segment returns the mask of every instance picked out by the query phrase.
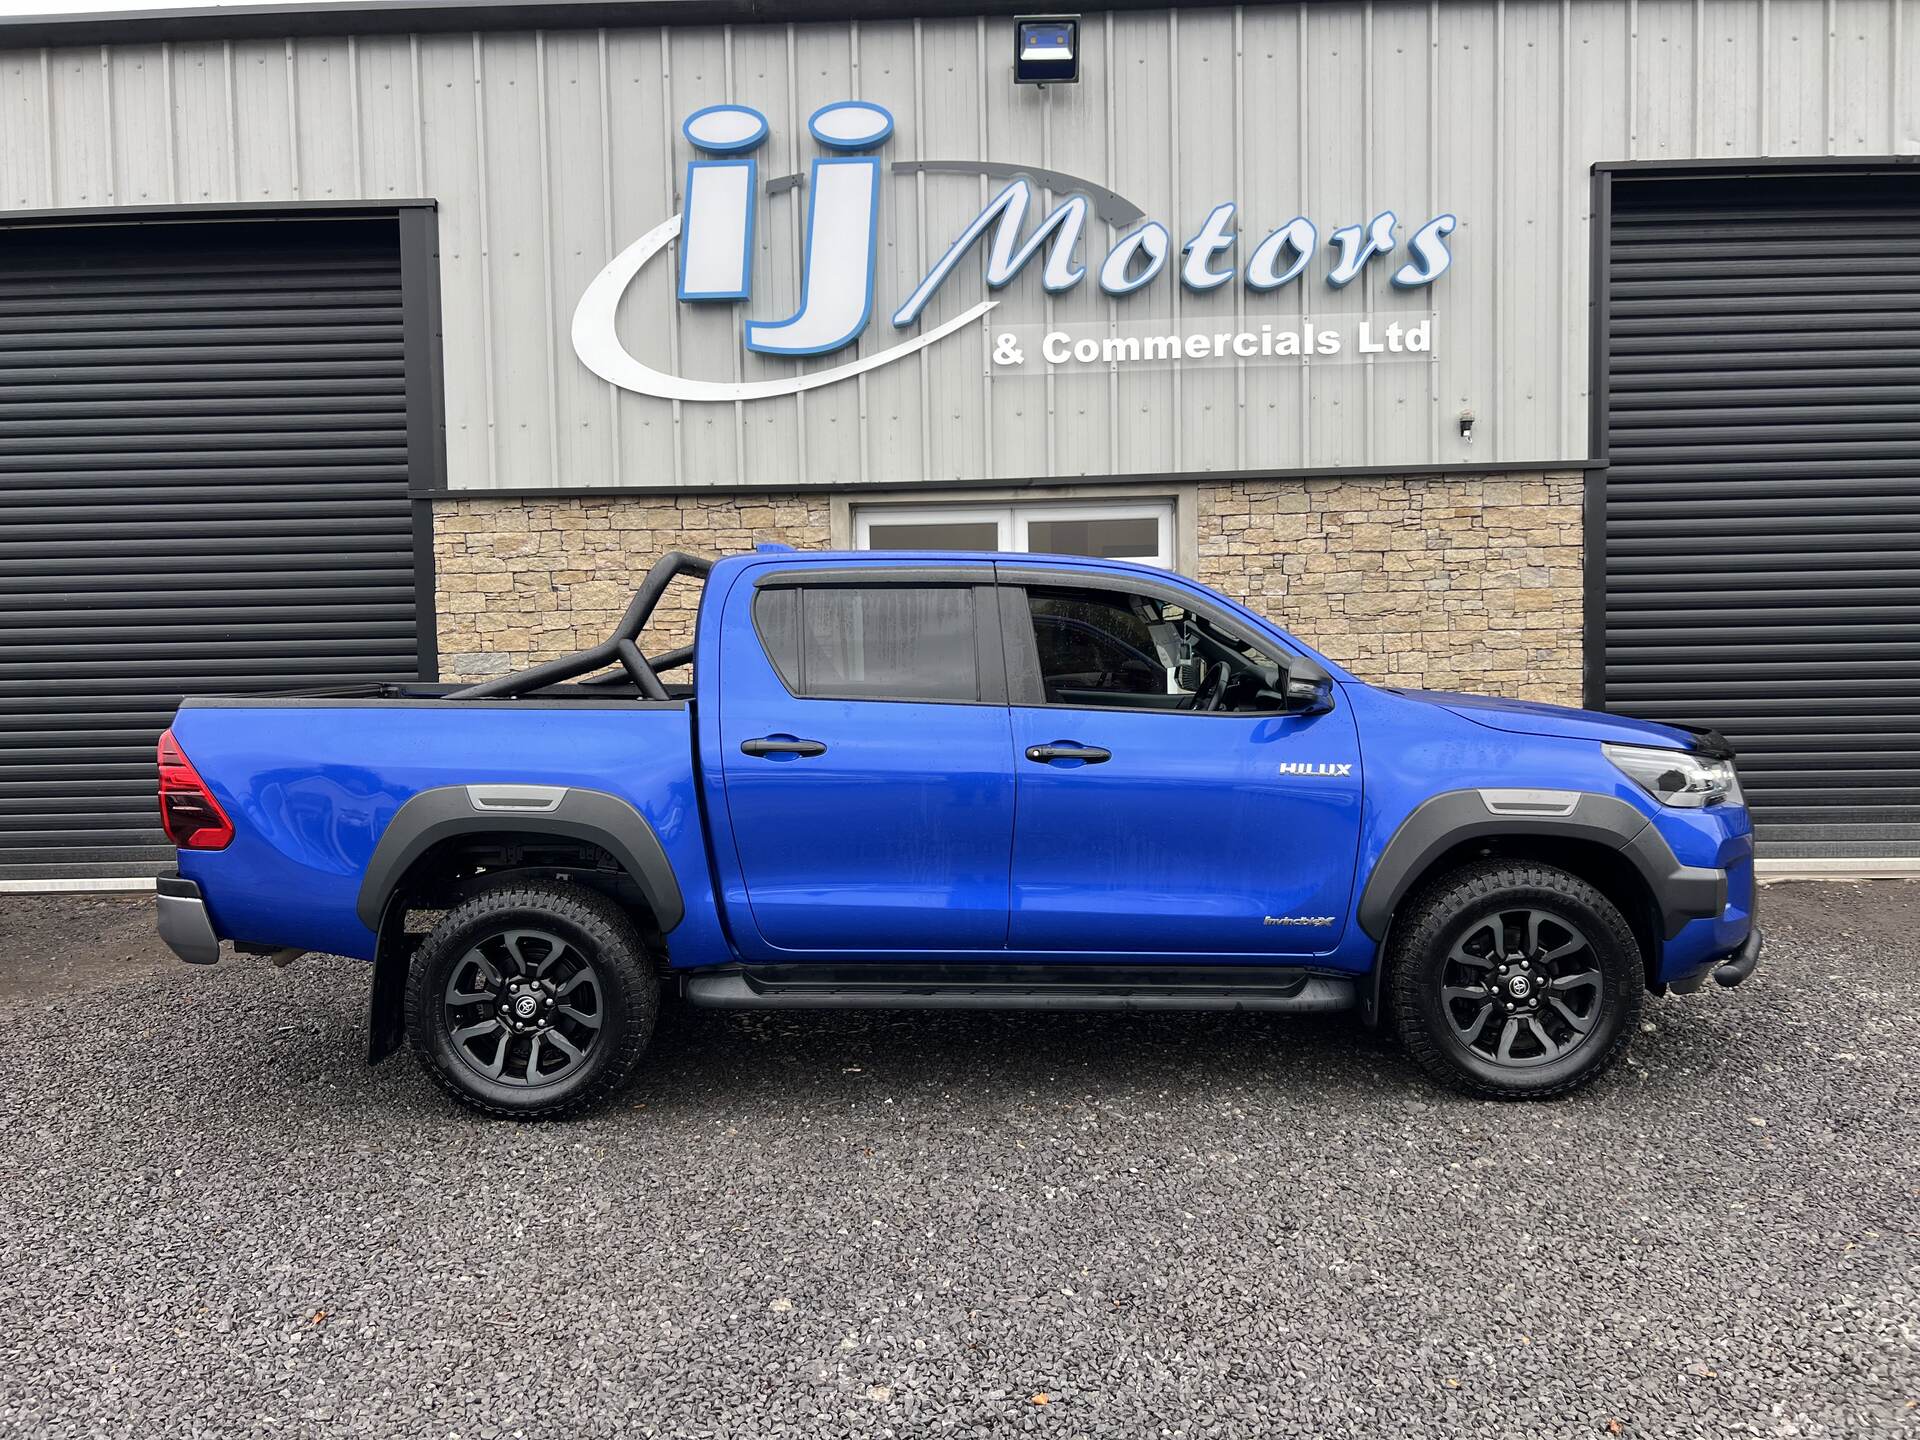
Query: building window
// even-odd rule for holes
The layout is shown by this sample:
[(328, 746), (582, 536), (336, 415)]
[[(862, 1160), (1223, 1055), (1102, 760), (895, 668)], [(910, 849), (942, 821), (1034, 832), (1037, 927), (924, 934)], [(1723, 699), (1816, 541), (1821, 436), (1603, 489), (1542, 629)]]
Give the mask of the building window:
[(854, 511), (855, 546), (864, 550), (939, 550), (1037, 552), (1133, 561), (1172, 569), (1174, 550), (1174, 505), (1167, 501), (989, 505), (861, 506)]

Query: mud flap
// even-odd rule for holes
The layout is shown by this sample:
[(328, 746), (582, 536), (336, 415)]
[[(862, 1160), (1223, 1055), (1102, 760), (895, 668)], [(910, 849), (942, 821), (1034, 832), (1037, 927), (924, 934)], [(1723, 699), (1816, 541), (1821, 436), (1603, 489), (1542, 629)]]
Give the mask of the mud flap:
[(368, 1033), (369, 1039), (368, 1064), (377, 1064), (400, 1049), (405, 1039), (405, 991), (409, 967), (415, 946), (405, 931), (406, 907), (397, 897), (388, 901), (378, 934), (370, 992)]

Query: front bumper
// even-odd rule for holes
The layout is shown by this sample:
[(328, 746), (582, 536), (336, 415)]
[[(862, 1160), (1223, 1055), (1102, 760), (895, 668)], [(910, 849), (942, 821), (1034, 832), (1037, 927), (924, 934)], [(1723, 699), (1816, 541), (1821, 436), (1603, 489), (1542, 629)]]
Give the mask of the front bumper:
[(1764, 931), (1756, 924), (1737, 948), (1708, 961), (1668, 984), (1667, 989), (1673, 994), (1690, 995), (1702, 989), (1709, 979), (1724, 988), (1735, 988), (1750, 978), (1757, 968), (1764, 946)]
[(193, 964), (212, 964), (219, 959), (220, 941), (213, 929), (199, 888), (195, 882), (180, 876), (176, 871), (160, 875), (156, 882), (157, 928), (160, 938), (180, 959)]
[(1744, 812), (1715, 809), (1663, 812), (1648, 829), (1659, 827), (1681, 865), (1711, 875), (1719, 887), (1718, 905), (1710, 910), (1703, 902), (1677, 930), (1670, 928), (1660, 944), (1654, 987), (1688, 994), (1706, 982), (1713, 969), (1743, 952), (1756, 929), (1758, 888), (1754, 867), (1753, 838)]

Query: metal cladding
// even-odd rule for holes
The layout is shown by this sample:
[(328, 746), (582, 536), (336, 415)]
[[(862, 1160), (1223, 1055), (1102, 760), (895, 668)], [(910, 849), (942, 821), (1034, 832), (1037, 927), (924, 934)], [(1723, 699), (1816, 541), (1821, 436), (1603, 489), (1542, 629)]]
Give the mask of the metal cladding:
[[(570, 29), (129, 44), (0, 54), (10, 121), (0, 132), (0, 204), (21, 208), (432, 197), (439, 202), (449, 481), (454, 488), (811, 484), (1574, 460), (1587, 455), (1590, 166), (1599, 161), (1902, 153), (1920, 136), (1920, 30), (1907, 5), (1843, 5), (1831, 36), (1824, 0), (1702, 6), (1605, 0), (1471, 0), (1428, 5), (1375, 2), (1091, 14), (1079, 25), (1077, 85), (1015, 86), (1009, 17), (623, 30)], [(607, 263), (682, 211), (692, 161), (714, 161), (707, 210), (734, 203), (742, 164), (755, 167), (749, 298), (731, 299), (742, 258), (696, 272), (693, 300), (666, 259), (636, 274), (612, 325), (622, 347), (653, 372), (728, 385), (789, 381), (907, 344), (990, 300), (999, 305), (916, 350), (804, 392), (712, 403), (647, 395), (604, 380), (574, 351), (572, 321), (582, 296)], [(749, 349), (747, 336), (796, 315), (815, 163), (838, 163), (837, 188), (877, 176), (871, 315), (852, 343), (816, 358)], [(889, 322), (983, 208), (1020, 174), (1033, 178), (1026, 233), (1076, 194), (1086, 199), (1071, 288), (1047, 288), (1044, 253), (996, 289), (976, 246), (906, 328)], [(1111, 334), (1204, 339), (1209, 352), (1150, 363), (1075, 359), (1074, 341)], [(1361, 353), (1360, 322), (1428, 327), (1429, 348)], [(1392, 248), (1337, 285), (1341, 230), (1358, 255), (1390, 211)], [(1264, 336), (1343, 334), (1340, 355), (1268, 353)], [(716, 105), (765, 117), (766, 129), (713, 118), (698, 150), (683, 127)], [(823, 110), (866, 105), (893, 122), (877, 142), (838, 111), (810, 131)], [(1394, 274), (1450, 258), (1434, 283), (1400, 288)], [(753, 334), (789, 343), (840, 339), (821, 328)], [(1001, 334), (1021, 336), (1024, 366), (994, 362)], [(1051, 333), (1069, 335), (1060, 363), (1034, 359)]]

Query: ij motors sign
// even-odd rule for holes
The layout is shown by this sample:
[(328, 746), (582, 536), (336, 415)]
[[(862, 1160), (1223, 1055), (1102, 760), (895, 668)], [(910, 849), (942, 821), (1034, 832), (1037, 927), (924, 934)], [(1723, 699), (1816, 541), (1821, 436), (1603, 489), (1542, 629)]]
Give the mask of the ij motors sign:
[[(1372, 265), (1388, 266), (1392, 286), (1417, 290), (1439, 279), (1450, 267), (1454, 215), (1434, 215), (1400, 241), (1401, 224), (1391, 210), (1329, 230), (1323, 245), (1318, 226), (1303, 215), (1261, 235), (1244, 252), (1236, 202), (1217, 203), (1177, 248), (1170, 227), (1099, 185), (1067, 175), (997, 162), (899, 161), (893, 172), (986, 176), (1004, 184), (888, 315), (897, 342), (837, 365), (803, 371), (797, 362), (854, 346), (873, 322), (883, 148), (893, 129), (892, 115), (877, 104), (844, 101), (815, 111), (808, 127), (821, 148), (805, 179), (807, 210), (799, 303), (785, 318), (747, 318), (741, 331), (748, 350), (796, 362), (791, 375), (738, 382), (697, 379), (656, 370), (629, 354), (615, 332), (619, 300), (639, 273), (678, 240), (677, 301), (694, 306), (750, 302), (757, 202), (763, 190), (754, 153), (768, 137), (768, 121), (751, 107), (713, 106), (688, 116), (683, 132), (702, 157), (687, 165), (681, 213), (669, 216), (617, 255), (586, 288), (571, 328), (576, 354), (595, 373), (626, 390), (688, 402), (727, 402), (784, 396), (829, 385), (908, 357), (978, 323), (1002, 302), (990, 296), (936, 325), (921, 323), (931, 301), (969, 255), (982, 251), (989, 290), (1006, 288), (1033, 264), (1044, 292), (1059, 294), (1091, 282), (1111, 298), (1147, 297), (1169, 282), (1199, 293), (1238, 283), (1253, 297), (1310, 282), (1343, 289)], [(1430, 318), (1384, 324), (1356, 317), (1338, 326), (1260, 315), (1249, 305), (1245, 322), (1225, 331), (1213, 323), (1182, 328), (1143, 313), (1109, 325), (1013, 326), (992, 333), (990, 364), (1010, 371), (1119, 365), (1228, 364), (1274, 359), (1425, 353), (1433, 344)], [(1082, 242), (1092, 218), (1116, 226), (1120, 236), (1097, 262)], [(1036, 183), (1065, 198), (1037, 220)], [(799, 179), (785, 176), (766, 187), (788, 188)]]

